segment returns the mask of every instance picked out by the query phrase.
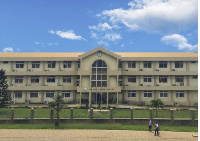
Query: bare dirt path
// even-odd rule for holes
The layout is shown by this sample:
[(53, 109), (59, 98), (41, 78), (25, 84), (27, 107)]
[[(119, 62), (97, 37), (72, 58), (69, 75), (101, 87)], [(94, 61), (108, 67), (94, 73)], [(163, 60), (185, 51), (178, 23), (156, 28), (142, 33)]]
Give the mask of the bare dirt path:
[(142, 131), (117, 130), (52, 130), (43, 130), (37, 129), (39, 130), (35, 130), (9, 129), (1, 129), (0, 132), (0, 141), (133, 141), (131, 140), (138, 141), (189, 141), (197, 141), (199, 137), (193, 137), (193, 135), (198, 135), (198, 133), (196, 132), (175, 132), (161, 131), (161, 132), (160, 136), (154, 136), (154, 132)]

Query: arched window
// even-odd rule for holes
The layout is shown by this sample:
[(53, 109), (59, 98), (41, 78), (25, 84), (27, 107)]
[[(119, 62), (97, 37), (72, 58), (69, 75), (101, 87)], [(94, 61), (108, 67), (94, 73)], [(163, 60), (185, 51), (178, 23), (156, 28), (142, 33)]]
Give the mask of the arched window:
[(95, 61), (92, 65), (92, 71), (91, 86), (94, 87), (107, 87), (107, 66), (105, 62), (101, 60), (99, 60)]

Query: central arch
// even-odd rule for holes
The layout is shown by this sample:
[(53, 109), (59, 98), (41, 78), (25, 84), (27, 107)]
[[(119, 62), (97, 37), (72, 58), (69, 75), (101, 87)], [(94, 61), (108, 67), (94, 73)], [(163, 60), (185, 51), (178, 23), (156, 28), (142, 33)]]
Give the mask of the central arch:
[(99, 60), (95, 61), (92, 65), (92, 70), (91, 83), (91, 87), (107, 87), (107, 63), (106, 65), (105, 61), (101, 60)]

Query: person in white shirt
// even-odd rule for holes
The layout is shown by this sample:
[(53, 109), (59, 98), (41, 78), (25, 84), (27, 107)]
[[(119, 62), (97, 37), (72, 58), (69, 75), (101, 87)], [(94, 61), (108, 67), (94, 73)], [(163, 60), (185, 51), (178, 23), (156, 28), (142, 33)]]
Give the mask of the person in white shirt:
[(156, 120), (155, 127), (155, 137), (156, 135), (159, 136), (159, 126), (157, 121)]

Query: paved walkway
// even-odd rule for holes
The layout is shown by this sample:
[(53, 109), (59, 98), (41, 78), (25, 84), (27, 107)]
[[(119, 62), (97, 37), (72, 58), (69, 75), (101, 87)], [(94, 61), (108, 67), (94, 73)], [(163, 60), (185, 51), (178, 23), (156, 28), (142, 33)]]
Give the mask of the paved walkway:
[(175, 132), (161, 131), (161, 135), (159, 136), (154, 136), (154, 132), (143, 131), (139, 131), (119, 130), (52, 130), (43, 130), (37, 129), (39, 130), (35, 130), (9, 129), (1, 129), (0, 132), (0, 141), (197, 141), (199, 137), (193, 137), (193, 135), (198, 135), (197, 131), (196, 133), (190, 132)]

